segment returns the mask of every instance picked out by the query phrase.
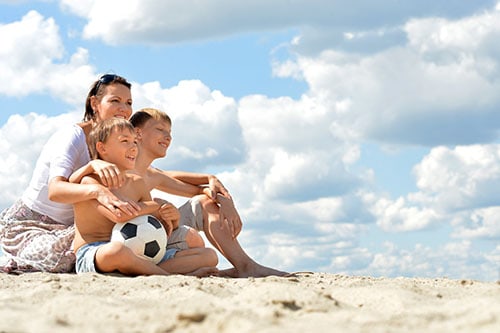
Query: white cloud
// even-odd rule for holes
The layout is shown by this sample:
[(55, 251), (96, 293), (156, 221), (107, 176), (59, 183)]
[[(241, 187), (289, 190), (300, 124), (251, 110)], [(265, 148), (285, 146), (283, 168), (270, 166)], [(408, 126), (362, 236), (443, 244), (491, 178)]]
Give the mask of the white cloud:
[(442, 147), (433, 148), (429, 154), (414, 169), (421, 194), (414, 197), (416, 201), (421, 201), (424, 205), (434, 206), (435, 209), (448, 212), (500, 205), (500, 145), (493, 144), (489, 145), (458, 146), (453, 149)]
[(0, 70), (2, 77), (0, 84), (0, 92), (7, 95), (20, 97), (36, 93), (50, 93), (56, 98), (74, 105), (82, 105), (90, 84), (96, 77), (92, 67), (88, 63), (88, 51), (80, 48), (64, 63), (66, 52), (59, 34), (59, 28), (51, 17), (46, 19), (36, 11), (30, 11), (19, 21), (0, 25), (0, 39), (2, 43), (0, 50)]
[(460, 238), (496, 238), (500, 237), (500, 231), (497, 225), (498, 219), (496, 213), (500, 206), (500, 145), (492, 144), (486, 145), (458, 146), (454, 148), (438, 147), (432, 149), (414, 169), (418, 191), (393, 200), (374, 193), (368, 193), (363, 196), (365, 203), (376, 218), (378, 224), (384, 231), (406, 231), (426, 229), (440, 223), (447, 223), (456, 228), (452, 236)]
[[(284, 11), (276, 7), (285, 3), (216, 1), (194, 10), (192, 1), (157, 2), (140, 1), (62, 1), (64, 8), (89, 19), (84, 35), (111, 43), (167, 43), (222, 37), (244, 31), (270, 30), (294, 27), (300, 29), (292, 49), (297, 59), (275, 64), (275, 75), (306, 80), (310, 90), (298, 99), (251, 95), (236, 101), (198, 80), (182, 81), (170, 88), (163, 88), (159, 82), (133, 83), (134, 107), (156, 106), (172, 115), (174, 140), (167, 159), (157, 165), (164, 168), (216, 172), (233, 193), (245, 223), (241, 241), (252, 256), (268, 265), (294, 270), (320, 267), (326, 271), (376, 275), (439, 275), (470, 276), (469, 267), (480, 267), (475, 275), (492, 277), (499, 250), (484, 254), (475, 254), (472, 239), (499, 237), (497, 198), (499, 194), (498, 147), (494, 145), (455, 146), (461, 144), (492, 141), (498, 137), (498, 46), (491, 42), (499, 38), (498, 11), (492, 10), (461, 18), (473, 5), (460, 1), (423, 1), (414, 18), (437, 9), (461, 7), (447, 17), (406, 20), (414, 5), (389, 8), (387, 0), (343, 5), (339, 2), (301, 1)], [(5, 45), (0, 52), (0, 69), (9, 84), (0, 84), (0, 92), (15, 96), (37, 93), (50, 94), (81, 109), (89, 84), (97, 77), (89, 63), (90, 53), (82, 48), (68, 56), (54, 20), (31, 11), (20, 21), (0, 26), (0, 38)], [(73, 122), (78, 119), (30, 115), (14, 117), (0, 129), (0, 145), (9, 174), (0, 174), (1, 188), (10, 190), (0, 206), (10, 204), (25, 187), (42, 143), (61, 122)], [(423, 145), (450, 144), (451, 148), (435, 147), (415, 168), (418, 191), (393, 200), (373, 189), (374, 173), (368, 166), (360, 166), (361, 143), (369, 141), (403, 146), (408, 143)], [(438, 223), (450, 223), (457, 241), (437, 249), (417, 244), (410, 251), (388, 243), (384, 250), (373, 252), (357, 243), (361, 235), (377, 229), (402, 232), (432, 227)], [(378, 47), (357, 49), (355, 43), (364, 46), (371, 40)], [(474, 3), (477, 9), (491, 2)]]
[(257, 177), (253, 180), (262, 184), (255, 196), (264, 200), (278, 198), (282, 200), (307, 201), (326, 196), (344, 195), (356, 189), (363, 180), (370, 180), (368, 172), (353, 173), (349, 167), (359, 159), (359, 146), (341, 140), (332, 128), (336, 114), (335, 109), (324, 107), (319, 99), (314, 99), (304, 96), (299, 100), (284, 98), (269, 99), (264, 96), (248, 96), (239, 101), (239, 119), (244, 139), (247, 144), (248, 158), (244, 165), (239, 166), (245, 174)]
[(372, 212), (377, 218), (377, 225), (382, 229), (386, 231), (405, 231), (420, 230), (425, 228), (442, 220), (442, 219), (434, 209), (417, 206), (413, 206), (409, 205), (404, 198), (401, 197), (393, 201), (383, 198), (377, 199), (373, 206)]
[(237, 33), (268, 30), (281, 30), (289, 28), (302, 28), (306, 36), (306, 43), (317, 45), (321, 42), (324, 46), (326, 41), (339, 41), (347, 30), (368, 30), (380, 28), (384, 26), (396, 26), (409, 18), (438, 12), (443, 15), (447, 13), (454, 17), (477, 10), (490, 7), (493, 2), (489, 0), (477, 1), (472, 4), (457, 0), (453, 1), (447, 0), (421, 1), (418, 6), (408, 3), (395, 4), (389, 1), (380, 0), (367, 2), (308, 0), (293, 1), (279, 0), (271, 2), (260, 0), (249, 2), (239, 2), (224, 0), (205, 2), (190, 0), (156, 1), (150, 0), (90, 1), (78, 2), (61, 0), (63, 7), (88, 20), (83, 34), (88, 38), (100, 38), (110, 44), (131, 43), (141, 43), (164, 44), (230, 36)]
[(460, 220), (454, 221), (457, 226), (453, 234), (454, 237), (468, 239), (478, 238), (489, 239), (500, 239), (500, 209), (499, 205), (494, 207), (491, 207), (473, 210), (471, 214), (465, 216)]
[(62, 42), (58, 35), (58, 28), (53, 19), (50, 18), (45, 20), (40, 14), (35, 11), (30, 11), (20, 21), (0, 26), (0, 38), (2, 41), (2, 47), (0, 50), (0, 70), (4, 76), (0, 88), (3, 93), (24, 95), (43, 90), (43, 85), (39, 80), (40, 74), (37, 69), (43, 69), (54, 60), (62, 59), (64, 49)]
[(0, 147), (2, 154), (0, 157), (0, 186), (3, 190), (0, 199), (0, 211), (9, 206), (20, 197), (25, 188), (27, 188), (38, 156), (43, 146), (50, 136), (50, 135), (63, 126), (67, 126), (76, 122), (80, 116), (78, 113), (69, 113), (54, 117), (31, 113), (25, 116), (13, 115), (0, 129)]
[(171, 169), (184, 169), (201, 171), (212, 166), (233, 164), (242, 160), (244, 154), (245, 146), (241, 137), (241, 131), (237, 118), (237, 105), (234, 99), (223, 95), (220, 91), (210, 89), (197, 79), (189, 81), (182, 81), (170, 88), (163, 89), (158, 82), (151, 82), (143, 84), (134, 83), (132, 87), (134, 99), (134, 109), (138, 110), (142, 107), (156, 107), (165, 112), (172, 118), (172, 131), (173, 141), (166, 160), (156, 163), (160, 167)]
[(70, 11), (76, 15), (84, 17), (90, 15), (91, 15), (91, 13), (92, 7), (95, 1), (96, 0), (81, 0), (77, 1), (71, 0), (60, 0), (61, 7), (66, 10)]
[[(402, 276), (433, 277), (447, 277), (475, 279), (486, 281), (491, 281), (497, 279), (498, 257), (482, 253), (476, 249), (470, 241), (461, 241), (463, 242), (449, 243), (444, 244), (437, 249), (417, 243), (411, 249), (403, 249), (390, 242), (385, 243), (383, 251), (374, 254), (371, 263), (358, 271), (354, 274), (364, 274), (393, 277)], [(475, 270), (471, 272), (470, 267), (470, 263), (474, 263)]]
[[(337, 135), (345, 139), (380, 141), (391, 144), (412, 144), (432, 146), (442, 144), (468, 144), (492, 141), (499, 136), (500, 116), (496, 110), (500, 104), (499, 89), (500, 48), (494, 41), (500, 37), (500, 11), (493, 9), (479, 14), (454, 20), (438, 18), (413, 19), (403, 24), (401, 30), (407, 41), (372, 53), (365, 54), (346, 51), (333, 47), (317, 55), (307, 56), (298, 52), (295, 60), (275, 61), (273, 69), (275, 75), (281, 77), (300, 78), (306, 81), (310, 89), (308, 97), (321, 103), (322, 107), (337, 115), (331, 125)], [(339, 108), (341, 102), (344, 107), (341, 113)], [(295, 42), (300, 45), (303, 38)]]

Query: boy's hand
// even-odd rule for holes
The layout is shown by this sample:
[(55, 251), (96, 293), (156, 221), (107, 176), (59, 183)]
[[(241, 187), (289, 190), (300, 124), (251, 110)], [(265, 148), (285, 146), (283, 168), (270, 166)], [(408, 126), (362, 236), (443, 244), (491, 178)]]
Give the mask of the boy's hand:
[(220, 220), (222, 228), (225, 225), (223, 221), (226, 221), (231, 233), (232, 237), (236, 238), (240, 232), (242, 228), (242, 224), (241, 219), (236, 209), (232, 200), (221, 194), (217, 194), (217, 200), (220, 205)]
[(212, 200), (216, 200), (217, 194), (219, 193), (226, 197), (230, 199), (232, 199), (230, 194), (229, 193), (229, 192), (218, 178), (214, 176), (209, 176), (209, 180), (208, 187), (210, 191), (210, 195), (209, 196)]
[(123, 185), (125, 178), (116, 165), (102, 160), (97, 159), (90, 162), (95, 172), (99, 177), (103, 185), (107, 186), (107, 187), (112, 189), (121, 187)]
[(179, 210), (171, 203), (162, 199), (157, 198), (153, 199), (160, 205), (158, 212), (166, 230), (169, 237), (173, 230), (179, 227), (180, 214)]

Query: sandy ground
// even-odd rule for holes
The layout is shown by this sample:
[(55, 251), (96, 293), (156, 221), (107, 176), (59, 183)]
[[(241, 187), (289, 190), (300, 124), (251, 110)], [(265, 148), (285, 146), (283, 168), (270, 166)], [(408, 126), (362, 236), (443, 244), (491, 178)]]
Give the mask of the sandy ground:
[(213, 277), (203, 278), (180, 276), (127, 277), (93, 274), (80, 275), (37, 273), (27, 273), (20, 275), (0, 274), (0, 332), (288, 332), (500, 332), (500, 283), (464, 280), (410, 278), (377, 278), (315, 273), (302, 273), (295, 277), (281, 278), (276, 277), (235, 279)]

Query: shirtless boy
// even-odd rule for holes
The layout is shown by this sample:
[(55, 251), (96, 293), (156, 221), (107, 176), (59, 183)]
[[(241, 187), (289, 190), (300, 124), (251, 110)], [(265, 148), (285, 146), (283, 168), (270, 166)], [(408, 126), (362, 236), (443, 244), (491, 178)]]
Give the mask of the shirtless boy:
[[(264, 266), (254, 261), (243, 249), (237, 240), (237, 236), (241, 230), (243, 224), (228, 192), (215, 176), (185, 172), (159, 170), (150, 165), (156, 159), (165, 157), (168, 148), (171, 142), (171, 119), (167, 114), (159, 110), (150, 107), (134, 112), (130, 119), (136, 130), (139, 149), (136, 165), (134, 172), (142, 176), (148, 189), (155, 189), (174, 194), (192, 197), (188, 202), (179, 208), (181, 212), (180, 225), (188, 225), (198, 231), (203, 231), (210, 242), (234, 267), (220, 272), (220, 275), (235, 277), (260, 277), (272, 275), (283, 276), (288, 273)], [(222, 191), (215, 198), (208, 188), (202, 190), (195, 185), (190, 194), (186, 189), (186, 183), (196, 185), (215, 183), (216, 187)], [(180, 181), (185, 184), (178, 184), (173, 181)]]
[[(117, 271), (126, 275), (161, 275), (180, 274), (204, 276), (218, 273), (216, 267), (218, 261), (216, 253), (211, 249), (203, 247), (197, 247), (184, 250), (167, 251), (166, 257), (157, 265), (136, 255), (122, 243), (110, 241), (112, 229), (115, 223), (125, 222), (130, 216), (118, 216), (110, 211), (96, 200), (92, 199), (74, 204), (75, 220), (75, 232), (74, 247), (77, 258), (76, 268), (77, 273), (90, 272), (100, 272), (104, 273)], [(159, 209), (163, 203), (152, 200), (149, 190), (141, 176), (125, 171), (134, 169), (138, 151), (135, 132), (132, 126), (126, 119), (113, 118), (99, 123), (91, 132), (89, 142), (92, 158), (97, 158), (115, 164), (124, 178), (123, 186), (111, 190), (116, 196), (138, 206), (138, 215), (152, 214), (164, 222), (160, 217)], [(83, 168), (70, 177), (70, 181), (86, 184), (100, 184), (100, 177)]]

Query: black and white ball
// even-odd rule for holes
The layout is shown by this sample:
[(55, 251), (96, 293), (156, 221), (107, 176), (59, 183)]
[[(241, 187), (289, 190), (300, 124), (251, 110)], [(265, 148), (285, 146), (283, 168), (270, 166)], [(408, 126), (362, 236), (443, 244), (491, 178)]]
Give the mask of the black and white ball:
[(166, 251), (167, 241), (167, 237), (166, 230), (158, 219), (150, 215), (142, 215), (123, 223), (116, 223), (112, 231), (111, 241), (118, 241), (123, 243), (138, 255), (151, 261), (157, 265), (163, 257)]

